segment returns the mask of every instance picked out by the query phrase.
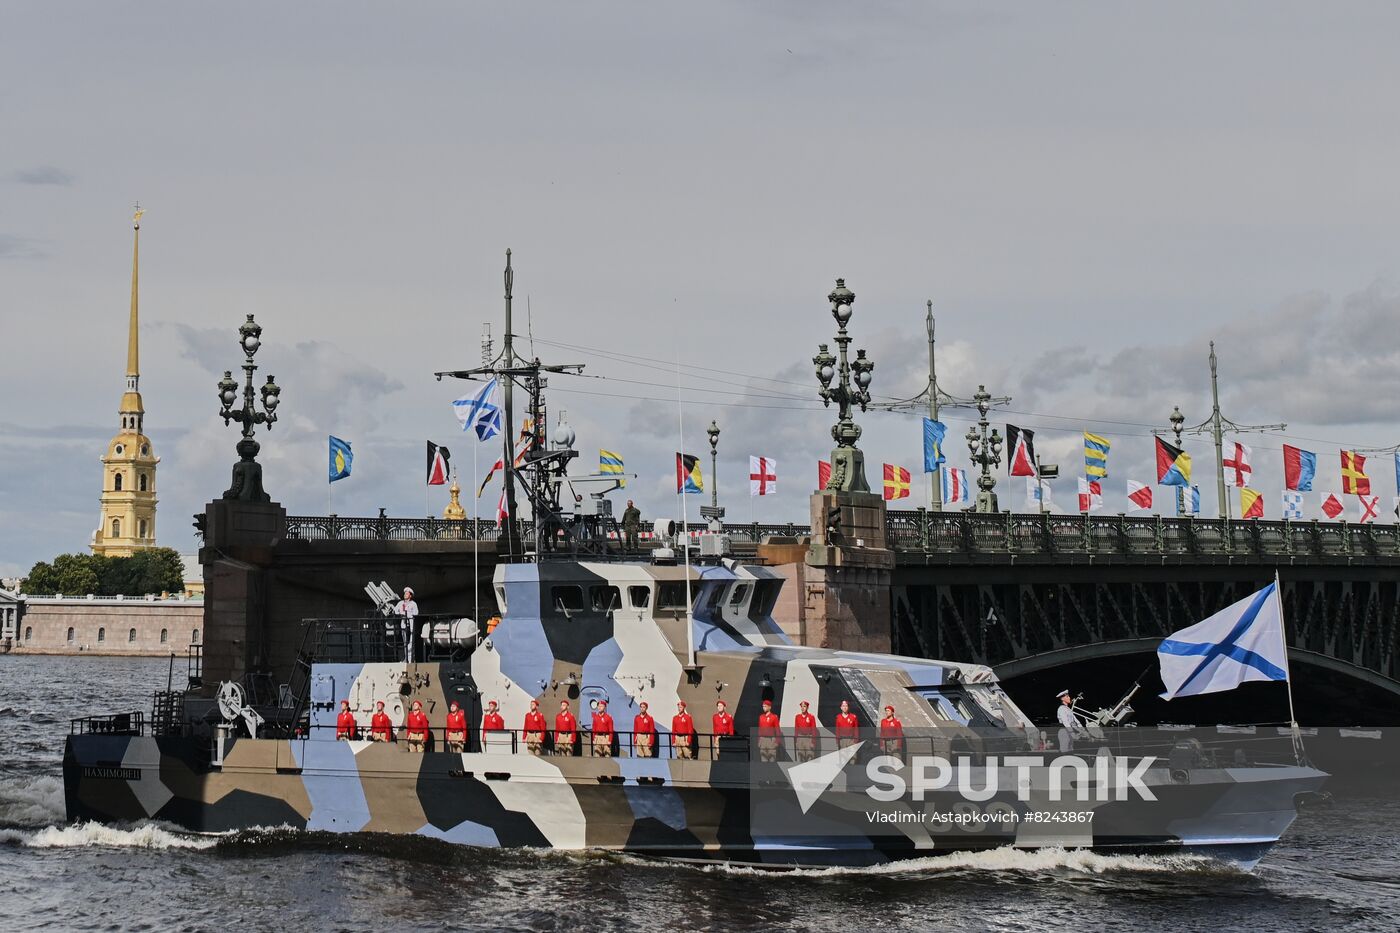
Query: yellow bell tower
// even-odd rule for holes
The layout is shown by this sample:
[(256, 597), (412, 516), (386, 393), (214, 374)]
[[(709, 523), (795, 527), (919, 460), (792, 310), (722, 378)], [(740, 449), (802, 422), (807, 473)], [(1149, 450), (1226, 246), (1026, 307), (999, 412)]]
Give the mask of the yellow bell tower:
[(119, 410), (120, 431), (109, 443), (105, 455), (101, 458), (103, 483), (100, 501), (100, 524), (93, 537), (92, 549), (96, 554), (117, 557), (130, 556), (135, 550), (156, 546), (155, 520), (156, 514), (155, 475), (159, 458), (154, 455), (150, 440), (143, 432), (144, 409), (139, 389), (138, 280), (139, 254), (139, 223), (144, 211), (137, 205), (133, 220), (134, 238), (127, 366), (124, 392)]

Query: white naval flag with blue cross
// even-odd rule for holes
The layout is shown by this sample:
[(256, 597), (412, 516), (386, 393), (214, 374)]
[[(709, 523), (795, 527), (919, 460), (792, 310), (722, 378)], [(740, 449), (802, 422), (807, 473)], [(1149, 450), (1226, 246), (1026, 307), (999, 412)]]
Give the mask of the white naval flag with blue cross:
[(1161, 697), (1166, 700), (1233, 689), (1248, 681), (1286, 681), (1288, 677), (1281, 605), (1276, 582), (1199, 623), (1174, 633), (1161, 643), (1157, 651), (1165, 690)]

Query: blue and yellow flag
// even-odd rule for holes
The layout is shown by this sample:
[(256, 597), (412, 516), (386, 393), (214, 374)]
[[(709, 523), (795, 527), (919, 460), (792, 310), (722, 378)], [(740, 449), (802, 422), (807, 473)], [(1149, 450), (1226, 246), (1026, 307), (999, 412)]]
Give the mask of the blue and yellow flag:
[(677, 492), (687, 494), (693, 493), (698, 494), (703, 492), (703, 478), (701, 472), (699, 457), (678, 452), (676, 456), (677, 486)]
[(1107, 469), (1107, 459), (1111, 444), (1106, 438), (1086, 431), (1083, 436), (1084, 440), (1085, 474), (1090, 482), (1103, 480), (1108, 476)]
[(352, 467), (353, 457), (351, 446), (348, 442), (334, 436), (329, 436), (329, 482), (333, 482), (350, 476)]
[(924, 456), (924, 472), (936, 472), (941, 465), (945, 462), (942, 447), (946, 432), (946, 426), (941, 422), (925, 417), (923, 421)]
[(600, 474), (617, 477), (620, 487), (626, 487), (626, 476), (624, 470), (624, 462), (621, 455), (612, 451), (600, 449), (600, 459), (599, 470)]

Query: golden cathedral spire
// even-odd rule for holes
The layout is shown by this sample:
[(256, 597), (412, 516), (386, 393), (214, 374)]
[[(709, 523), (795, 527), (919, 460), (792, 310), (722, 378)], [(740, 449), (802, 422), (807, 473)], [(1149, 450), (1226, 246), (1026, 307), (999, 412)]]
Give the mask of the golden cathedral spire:
[[(129, 330), (127, 368), (127, 375), (129, 379), (139, 378), (138, 299), (139, 241), (140, 220), (144, 212), (137, 202), (133, 219), (133, 227), (134, 231)], [(136, 390), (133, 383), (131, 391)]]
[(100, 500), (101, 523), (93, 535), (92, 548), (95, 553), (115, 557), (129, 556), (137, 550), (155, 546), (156, 491), (155, 486), (156, 469), (159, 459), (154, 453), (150, 439), (144, 435), (144, 408), (139, 389), (139, 322), (138, 301), (140, 220), (144, 212), (138, 204), (133, 219), (134, 233), (127, 362), (124, 392), (119, 410), (120, 430), (111, 440), (103, 457), (103, 482)]

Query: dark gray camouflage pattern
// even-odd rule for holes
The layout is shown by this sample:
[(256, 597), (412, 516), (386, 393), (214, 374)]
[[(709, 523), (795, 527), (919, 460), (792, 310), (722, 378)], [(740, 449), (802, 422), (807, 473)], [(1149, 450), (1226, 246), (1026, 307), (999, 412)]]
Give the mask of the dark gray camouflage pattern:
[[(876, 749), (873, 730), (886, 704), (894, 706), (913, 754), (1030, 754), (1046, 739), (982, 666), (793, 646), (770, 617), (782, 580), (762, 567), (563, 563), (502, 565), (495, 580), (504, 621), (463, 662), (316, 664), (310, 677), (310, 720), (301, 739), (228, 738), (220, 756), (210, 739), (195, 736), (75, 735), (69, 738), (64, 767), (69, 818), (120, 821), (158, 819), (206, 833), (279, 826), (318, 831), (417, 834), (469, 845), (612, 849), (671, 856), (781, 864), (867, 863), (965, 848), (1056, 845), (1141, 850), (1213, 849), (1252, 863), (1293, 821), (1294, 795), (1319, 789), (1326, 775), (1311, 769), (1261, 766), (1196, 768), (1184, 784), (1164, 764), (1149, 775), (1162, 800), (1149, 809), (1120, 801), (1090, 801), (1096, 819), (1072, 824), (1027, 823), (931, 830), (927, 824), (896, 823), (854, 833), (840, 812), (863, 805), (863, 767)], [(793, 724), (804, 699), (820, 725), (819, 754), (838, 750), (831, 728), (843, 699), (859, 717), (865, 746), (809, 813), (797, 805)], [(579, 721), (581, 755), (528, 753), (521, 731), (531, 700), (538, 700), (551, 731), (559, 702), (567, 699)], [(399, 742), (336, 741), (335, 722), (341, 699), (348, 699), (366, 737), (376, 701), (384, 700)], [(784, 729), (780, 763), (755, 763), (753, 731), (763, 699), (770, 699)], [(610, 758), (592, 755), (587, 738), (592, 703), (606, 699), (618, 731)], [(684, 700), (700, 734), (696, 760), (677, 758), (669, 731), (678, 701)], [(433, 733), (426, 754), (410, 752), (400, 730), (414, 700), (421, 701)], [(657, 721), (657, 757), (639, 757), (632, 746), (632, 718), (644, 700)], [(453, 699), (467, 712), (471, 738), (465, 753), (446, 752), (444, 720)], [(717, 746), (708, 734), (716, 701), (723, 699), (741, 734)], [(480, 716), (494, 699), (508, 727), (483, 751)], [(952, 811), (969, 803), (952, 793), (931, 795), (919, 808)], [(695, 662), (690, 666), (684, 583), (689, 573), (693, 600), (689, 626)], [(1026, 807), (1000, 798), (978, 806)]]

